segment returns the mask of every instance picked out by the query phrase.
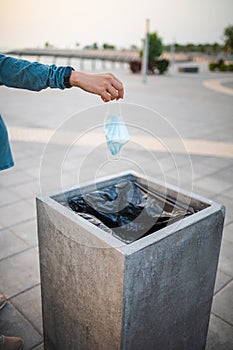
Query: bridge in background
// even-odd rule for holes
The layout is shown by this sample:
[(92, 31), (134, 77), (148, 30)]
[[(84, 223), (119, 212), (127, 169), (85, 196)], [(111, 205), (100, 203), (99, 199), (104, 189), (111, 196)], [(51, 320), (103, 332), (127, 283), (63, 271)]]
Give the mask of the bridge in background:
[(128, 63), (132, 61), (136, 61), (139, 60), (139, 55), (137, 51), (133, 50), (122, 51), (116, 50), (81, 50), (59, 49), (18, 49), (7, 52), (7, 54), (21, 57), (24, 56), (36, 56), (38, 61), (42, 56), (47, 57), (53, 57), (54, 61), (58, 58), (66, 58), (69, 62), (72, 58), (94, 60), (108, 61), (115, 62)]
[[(28, 48), (24, 49), (20, 49), (12, 50), (6, 53), (10, 55), (22, 57), (35, 57), (38, 62), (40, 61), (42, 57), (51, 57), (54, 64), (58, 58), (65, 58), (67, 65), (70, 65), (72, 59), (80, 59), (80, 68), (83, 69), (85, 59), (86, 60), (91, 60), (91, 66), (94, 71), (96, 67), (96, 61), (102, 61), (102, 68), (105, 68), (107, 62), (112, 62), (113, 67), (116, 62), (118, 62), (123, 64), (141, 60), (140, 59), (139, 52), (135, 50), (89, 50), (55, 49), (31, 49)], [(209, 58), (205, 57), (202, 55), (195, 55), (183, 53), (175, 53), (172, 57), (169, 52), (164, 52), (161, 58), (165, 58), (171, 60), (169, 61), (179, 63), (190, 61), (197, 61), (201, 62), (208, 61)]]

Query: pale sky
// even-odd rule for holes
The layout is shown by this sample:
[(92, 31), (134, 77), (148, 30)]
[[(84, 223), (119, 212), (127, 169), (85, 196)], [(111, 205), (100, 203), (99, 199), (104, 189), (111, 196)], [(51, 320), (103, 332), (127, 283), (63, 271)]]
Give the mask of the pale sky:
[(112, 1), (106, 0), (0, 0), (0, 49), (31, 47), (43, 47), (46, 41), (61, 48), (74, 48), (77, 42), (82, 46), (96, 42), (101, 45), (105, 42), (127, 48), (132, 44), (141, 45), (141, 40), (144, 34), (145, 22), (146, 18), (150, 18), (150, 31), (157, 31), (162, 38), (164, 43), (171, 43), (175, 38), (175, 42), (184, 43), (190, 42), (199, 43), (221, 41), (223, 30), (229, 24), (233, 25), (233, 0), (123, 0)]

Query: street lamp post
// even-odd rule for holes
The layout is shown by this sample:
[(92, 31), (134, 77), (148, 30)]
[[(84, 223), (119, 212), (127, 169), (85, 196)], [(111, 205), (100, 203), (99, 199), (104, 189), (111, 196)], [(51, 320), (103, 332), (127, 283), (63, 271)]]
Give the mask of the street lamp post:
[(148, 56), (149, 40), (149, 19), (146, 19), (145, 34), (144, 50), (143, 53), (142, 70), (142, 79), (143, 83), (146, 83), (147, 79), (148, 60)]
[(175, 40), (174, 37), (170, 46), (170, 53), (171, 67), (171, 71), (174, 72), (175, 55)]

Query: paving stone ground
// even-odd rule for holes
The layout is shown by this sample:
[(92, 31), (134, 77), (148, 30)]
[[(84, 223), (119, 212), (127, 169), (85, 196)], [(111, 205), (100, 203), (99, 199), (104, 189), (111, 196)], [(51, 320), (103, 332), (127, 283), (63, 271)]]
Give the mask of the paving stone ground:
[[(0, 290), (8, 296), (8, 305), (0, 312), (0, 333), (22, 336), (25, 341), (24, 349), (43, 350), (43, 335), (41, 311), (40, 283), (35, 201), (35, 196), (45, 192), (59, 191), (76, 185), (80, 180), (89, 179), (131, 168), (142, 171), (146, 174), (190, 190), (226, 206), (226, 217), (206, 349), (211, 350), (233, 350), (233, 165), (233, 101), (232, 96), (208, 89), (203, 86), (203, 80), (214, 79), (233, 78), (231, 74), (209, 73), (204, 69), (198, 74), (169, 73), (165, 76), (149, 76), (146, 86), (142, 84), (140, 76), (131, 74), (127, 69), (114, 71), (124, 82), (126, 93), (121, 109), (126, 121), (140, 126), (136, 131), (134, 127), (132, 141), (122, 152), (122, 159), (114, 162), (109, 158), (106, 164), (102, 164), (106, 150), (102, 129), (97, 127), (93, 136), (90, 130), (92, 125), (103, 124), (106, 112), (111, 109), (120, 111), (119, 107), (112, 104), (107, 107), (96, 96), (74, 89), (64, 91), (48, 90), (38, 93), (0, 87), (1, 113), (8, 125), (15, 162), (15, 167), (0, 173)], [(84, 136), (69, 148), (75, 134), (79, 135), (82, 131)], [(59, 135), (49, 140), (54, 131), (63, 123), (63, 127)], [(151, 131), (155, 140), (160, 140), (157, 144), (147, 142), (150, 138), (149, 131)], [(62, 157), (65, 161), (60, 163), (56, 174), (56, 163)], [(79, 112), (96, 105), (90, 112)], [(75, 123), (69, 123), (70, 116), (74, 116)], [(165, 150), (161, 148), (161, 140), (166, 144)], [(49, 141), (49, 147), (45, 151), (45, 146)]]

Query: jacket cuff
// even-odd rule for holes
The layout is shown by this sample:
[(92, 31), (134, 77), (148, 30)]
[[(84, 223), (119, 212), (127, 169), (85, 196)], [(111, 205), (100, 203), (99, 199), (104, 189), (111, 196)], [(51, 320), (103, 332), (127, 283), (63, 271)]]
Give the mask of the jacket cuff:
[(73, 70), (75, 69), (69, 66), (68, 65), (65, 69), (64, 74), (64, 79), (63, 83), (65, 88), (71, 88), (72, 86), (70, 84), (70, 77), (72, 70)]

